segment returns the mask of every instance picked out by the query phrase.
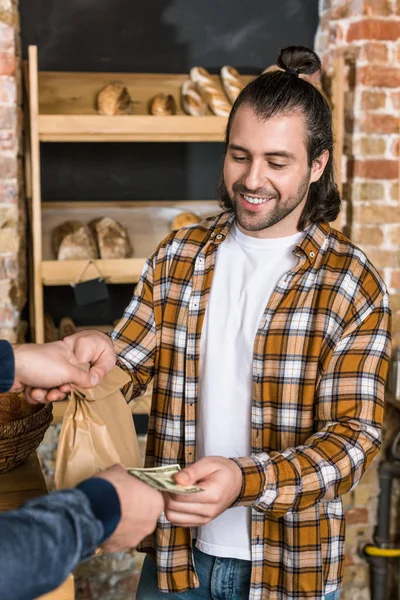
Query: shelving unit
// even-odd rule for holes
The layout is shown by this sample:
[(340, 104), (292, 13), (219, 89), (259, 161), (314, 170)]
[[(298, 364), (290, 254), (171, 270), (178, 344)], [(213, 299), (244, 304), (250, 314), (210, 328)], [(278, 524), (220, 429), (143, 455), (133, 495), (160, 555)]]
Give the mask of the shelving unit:
[[(42, 202), (40, 179), (40, 142), (223, 142), (227, 119), (209, 114), (201, 117), (185, 116), (180, 107), (180, 88), (188, 74), (142, 74), (38, 72), (37, 46), (30, 46), (25, 73), (25, 86), (29, 109), (26, 113), (27, 121), (25, 141), (26, 187), (30, 216), (32, 245), (30, 299), (32, 338), (39, 343), (44, 341), (43, 286), (68, 285), (74, 283), (88, 261), (57, 261), (51, 251), (50, 234), (54, 226), (73, 217), (87, 221), (96, 216), (110, 216), (124, 223), (128, 228), (134, 248), (134, 257), (129, 259), (95, 260), (96, 264), (108, 283), (136, 283), (139, 277), (145, 260), (169, 231), (171, 221), (177, 213), (188, 210), (205, 216), (218, 212), (217, 203), (212, 201), (188, 201), (164, 202), (160, 201), (104, 202)], [(134, 102), (132, 115), (109, 117), (97, 114), (95, 104), (96, 95), (104, 85), (117, 80), (125, 84)], [(148, 116), (148, 102), (152, 96), (162, 92), (175, 95), (178, 109), (177, 116)], [(85, 280), (98, 275), (98, 271), (90, 265), (85, 274)], [(247, 84), (253, 77), (243, 76), (243, 83)], [(218, 76), (214, 76), (215, 82), (220, 85)], [(342, 119), (341, 114), (336, 116), (338, 121)], [(342, 98), (340, 90), (336, 97)]]

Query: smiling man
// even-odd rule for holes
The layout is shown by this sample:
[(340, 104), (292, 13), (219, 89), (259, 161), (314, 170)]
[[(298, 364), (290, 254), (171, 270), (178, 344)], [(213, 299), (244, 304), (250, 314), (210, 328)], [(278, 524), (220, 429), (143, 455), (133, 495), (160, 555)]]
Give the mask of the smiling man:
[(166, 509), (155, 533), (142, 548), (153, 556), (145, 558), (137, 600), (175, 599), (222, 600), (333, 600), (339, 597), (344, 561), (344, 520), (341, 496), (356, 485), (379, 449), (385, 381), (390, 350), (390, 313), (386, 286), (361, 250), (328, 224), (337, 217), (341, 202), (333, 179), (331, 110), (321, 92), (298, 74), (313, 74), (321, 68), (319, 59), (310, 49), (292, 47), (282, 50), (277, 63), (282, 70), (263, 74), (243, 90), (233, 106), (227, 127), (225, 164), (220, 185), (220, 199), (225, 211), (192, 227), (172, 232), (148, 260), (132, 300), (113, 335), (120, 365), (131, 375), (131, 382), (124, 391), (128, 400), (141, 394), (154, 377), (154, 391), (148, 436), (147, 467), (179, 463), (183, 469), (175, 478), (181, 484), (197, 483), (204, 491), (186, 496), (165, 494)]

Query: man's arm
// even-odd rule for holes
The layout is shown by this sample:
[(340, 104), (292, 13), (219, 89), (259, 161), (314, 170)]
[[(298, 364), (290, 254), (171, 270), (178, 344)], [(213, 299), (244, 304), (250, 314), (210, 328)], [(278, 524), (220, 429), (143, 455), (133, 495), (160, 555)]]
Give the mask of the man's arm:
[(111, 335), (117, 354), (117, 364), (129, 374), (131, 381), (121, 391), (128, 402), (144, 393), (154, 374), (154, 361), (156, 346), (156, 333), (153, 292), (153, 264), (155, 260), (155, 254), (147, 260), (131, 301), (124, 313), (123, 317)]
[(166, 496), (166, 516), (173, 524), (187, 526), (202, 526), (233, 504), (252, 507), (260, 511), (267, 511), (278, 517), (292, 511), (304, 510), (322, 500), (331, 500), (346, 493), (357, 484), (380, 447), (380, 435), (383, 416), (384, 388), (390, 354), (390, 313), (388, 299), (385, 295), (378, 307), (371, 309), (365, 318), (354, 321), (345, 331), (334, 351), (316, 391), (316, 432), (301, 446), (287, 449), (280, 452), (262, 453), (243, 458), (205, 457), (175, 475), (176, 482), (182, 485), (198, 484), (207, 491), (195, 495), (185, 496)]
[(122, 466), (116, 465), (77, 485), (77, 489), (59, 491), (30, 501), (20, 508), (0, 515), (0, 597), (24, 600), (42, 595), (59, 586), (72, 570), (83, 560), (89, 558), (101, 543), (107, 551), (116, 551), (135, 546), (155, 529), (157, 520), (163, 508), (163, 499), (161, 494), (128, 474)]

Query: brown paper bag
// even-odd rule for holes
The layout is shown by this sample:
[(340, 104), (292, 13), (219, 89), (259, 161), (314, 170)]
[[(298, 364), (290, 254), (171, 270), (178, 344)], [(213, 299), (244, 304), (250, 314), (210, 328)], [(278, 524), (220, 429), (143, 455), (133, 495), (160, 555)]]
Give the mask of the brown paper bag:
[(73, 487), (83, 480), (116, 463), (121, 463), (127, 467), (141, 467), (142, 462), (131, 411), (119, 389), (129, 381), (129, 376), (116, 366), (107, 374), (99, 385), (92, 389), (74, 388), (64, 416), (58, 447), (55, 470), (55, 484), (57, 489)]

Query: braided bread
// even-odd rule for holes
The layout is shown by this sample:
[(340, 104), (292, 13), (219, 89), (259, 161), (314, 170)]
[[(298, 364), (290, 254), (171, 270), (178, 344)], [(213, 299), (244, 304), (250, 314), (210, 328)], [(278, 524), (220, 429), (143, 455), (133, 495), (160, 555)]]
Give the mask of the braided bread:
[(243, 85), (241, 81), (239, 72), (233, 67), (229, 66), (222, 66), (220, 73), (222, 82), (224, 90), (231, 103), (233, 104), (238, 96), (243, 87)]
[(181, 97), (182, 107), (185, 113), (194, 116), (202, 116), (206, 114), (207, 110), (207, 102), (204, 94), (197, 84), (190, 79), (184, 81), (181, 87)]

